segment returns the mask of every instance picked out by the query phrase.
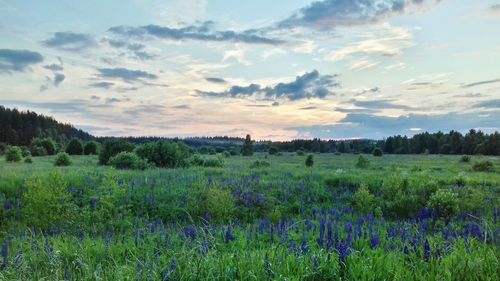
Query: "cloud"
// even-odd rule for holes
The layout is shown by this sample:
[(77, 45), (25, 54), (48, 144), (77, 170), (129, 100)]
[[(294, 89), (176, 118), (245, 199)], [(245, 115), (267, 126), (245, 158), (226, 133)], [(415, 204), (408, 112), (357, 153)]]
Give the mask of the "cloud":
[(340, 86), (335, 80), (336, 76), (334, 75), (320, 75), (317, 70), (312, 70), (314, 71), (296, 77), (295, 81), (287, 83), (279, 83), (273, 86), (263, 87), (257, 84), (251, 84), (247, 86), (232, 86), (229, 90), (222, 92), (210, 92), (198, 91), (199, 94), (207, 96), (218, 97), (240, 97), (251, 96), (261, 94), (267, 98), (271, 98), (275, 99), (280, 98), (285, 98), (289, 100), (295, 100), (315, 98), (323, 98), (332, 93), (331, 89)]
[(58, 74), (60, 73), (56, 74), (55, 74), (53, 82), (54, 84), (54, 86), (58, 87), (60, 83), (62, 83), (65, 79), (66, 78), (64, 74)]
[(494, 99), (492, 100), (488, 100), (477, 103), (472, 106), (474, 108), (487, 108), (496, 109), (500, 109), (500, 99)]
[(97, 83), (93, 83), (89, 85), (90, 87), (95, 88), (109, 89), (114, 86), (114, 83), (110, 82), (95, 82)]
[(112, 47), (119, 49), (125, 49), (131, 52), (134, 58), (136, 58), (144, 61), (145, 60), (150, 60), (156, 58), (157, 56), (149, 53), (144, 50), (147, 47), (143, 44), (139, 43), (129, 43), (125, 41), (121, 40), (109, 39), (103, 39), (104, 42), (106, 42)]
[(257, 31), (245, 31), (241, 32), (229, 31), (218, 31), (213, 28), (214, 23), (212, 21), (208, 21), (201, 24), (195, 25), (190, 25), (183, 27), (177, 28), (155, 25), (149, 25), (136, 27), (126, 26), (119, 26), (111, 27), (108, 31), (114, 34), (126, 37), (143, 39), (146, 38), (153, 38), (180, 41), (184, 40), (209, 41), (214, 42), (228, 42), (241, 43), (258, 44), (275, 45), (284, 44), (283, 40), (265, 37), (257, 34)]
[(278, 23), (278, 28), (292, 28), (301, 26), (322, 29), (328, 29), (340, 26), (348, 26), (363, 25), (380, 21), (394, 14), (400, 14), (407, 11), (412, 8), (427, 2), (439, 3), (439, 0), (380, 0), (376, 1), (368, 0), (324, 0), (312, 2), (309, 6), (304, 7), (287, 19)]
[(90, 35), (86, 34), (70, 32), (56, 32), (52, 37), (42, 42), (42, 44), (48, 47), (54, 48), (66, 51), (73, 52), (77, 52), (84, 51), (89, 48), (97, 46), (97, 43)]
[(228, 82), (225, 79), (213, 77), (209, 77), (205, 78), (206, 81), (218, 84), (225, 84)]
[(45, 59), (41, 54), (27, 50), (2, 49), (0, 49), (0, 73), (4, 72), (9, 73), (12, 71), (23, 72), (29, 69), (30, 66), (41, 62)]
[(361, 107), (368, 109), (377, 109), (375, 110), (382, 109), (412, 109), (412, 107), (407, 106), (393, 103), (394, 100), (390, 99), (384, 99), (380, 100), (363, 101), (355, 100), (351, 100), (354, 106)]
[(45, 65), (44, 68), (54, 72), (58, 71), (62, 71), (63, 70), (63, 66), (61, 65), (55, 64), (51, 64), (49, 65)]
[(184, 104), (181, 105), (173, 106), (173, 108), (178, 109), (188, 109), (192, 108), (188, 105)]
[(142, 79), (146, 79), (153, 80), (158, 78), (158, 76), (154, 74), (145, 71), (139, 70), (131, 70), (124, 68), (118, 67), (116, 68), (98, 68), (99, 73), (98, 76), (105, 78), (117, 78), (127, 82), (133, 81), (137, 81)]
[(388, 136), (400, 134), (407, 135), (412, 135), (416, 133), (415, 128), (419, 128), (423, 131), (436, 132), (440, 130), (443, 131), (456, 130), (464, 132), (472, 128), (489, 128), (495, 130), (500, 130), (498, 122), (500, 118), (500, 111), (484, 115), (477, 113), (451, 113), (436, 115), (414, 114), (398, 116), (398, 117), (381, 116), (372, 114), (363, 114), (355, 113), (347, 114), (338, 124), (291, 127), (286, 129), (297, 131), (299, 137), (309, 136), (323, 138), (362, 138), (381, 139)]
[(466, 84), (461, 87), (465, 88), (468, 88), (483, 85), (487, 84), (500, 83), (500, 79), (493, 79), (495, 80), (490, 80), (474, 82), (475, 83)]

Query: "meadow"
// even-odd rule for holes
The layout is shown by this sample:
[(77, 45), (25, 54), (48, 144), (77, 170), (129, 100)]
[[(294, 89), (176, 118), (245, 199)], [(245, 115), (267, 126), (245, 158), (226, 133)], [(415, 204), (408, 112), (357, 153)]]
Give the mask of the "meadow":
[[(500, 280), (500, 157), (472, 156), (468, 162), (460, 156), (424, 155), (362, 155), (366, 162), (359, 164), (359, 154), (315, 154), (313, 167), (305, 167), (305, 156), (290, 153), (274, 156), (262, 152), (249, 157), (233, 156), (224, 158), (224, 167), (196, 167), (169, 169), (121, 170), (99, 165), (97, 156), (71, 156), (73, 164), (67, 167), (54, 167), (54, 156), (33, 157), (33, 163), (10, 163), (0, 160), (0, 241), (1, 245), (0, 280)], [(485, 160), (495, 163), (493, 171), (473, 171), (473, 164)]]

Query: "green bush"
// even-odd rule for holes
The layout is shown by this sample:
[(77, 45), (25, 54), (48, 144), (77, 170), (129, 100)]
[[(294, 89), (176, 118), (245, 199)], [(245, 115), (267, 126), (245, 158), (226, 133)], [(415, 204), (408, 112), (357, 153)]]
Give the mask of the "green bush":
[(428, 203), (428, 207), (436, 211), (439, 216), (445, 218), (449, 218), (457, 213), (459, 209), (459, 201), (457, 195), (450, 191), (442, 189), (439, 189), (431, 196)]
[(121, 152), (109, 159), (109, 164), (115, 168), (120, 169), (122, 169), (143, 170), (147, 168), (147, 164), (145, 160), (141, 159), (138, 155), (132, 152)]
[(34, 156), (43, 156), (47, 155), (47, 153), (46, 149), (42, 146), (32, 146), (30, 147), (31, 155)]
[(131, 143), (121, 139), (110, 139), (105, 141), (103, 145), (99, 154), (99, 163), (103, 165), (107, 165), (109, 161), (110, 158), (116, 155), (121, 152), (131, 152), (133, 151), (135, 146)]
[(383, 152), (382, 149), (381, 149), (377, 147), (378, 148), (376, 148), (372, 151), (372, 155), (376, 157), (380, 157), (383, 156)]
[(460, 162), (466, 163), (470, 162), (471, 158), (471, 157), (467, 155), (463, 155), (462, 157), (461, 155)]
[(202, 217), (205, 212), (208, 212), (211, 221), (218, 223), (224, 223), (231, 222), (234, 217), (235, 207), (235, 202), (231, 194), (228, 190), (223, 190), (216, 187), (211, 187), (210, 189), (202, 191), (198, 195), (198, 200), (197, 214)]
[(30, 163), (28, 164), (33, 163), (32, 157), (28, 155), (29, 156), (25, 157), (24, 162), (26, 163)]
[(203, 166), (206, 167), (224, 167), (225, 162), (223, 157), (209, 157), (205, 159), (204, 160)]
[[(53, 139), (49, 138), (42, 138), (44, 139), (38, 138), (34, 138), (31, 142), (31, 150), (33, 155), (38, 156), (49, 155), (53, 155), (56, 153), (57, 149), (56, 150), (56, 145)], [(37, 155), (33, 154), (33, 148), (37, 148), (35, 147), (41, 147), (45, 150), (45, 154), (41, 155)]]
[(68, 144), (65, 151), (69, 154), (72, 155), (82, 155), (83, 153), (83, 145), (82, 141), (76, 138), (73, 138)]
[(472, 169), (475, 171), (488, 172), (492, 172), (494, 169), (494, 163), (488, 160), (483, 160), (485, 161), (481, 161), (474, 163)]
[(26, 147), (22, 147), (22, 157), (32, 156), (31, 155), (31, 154), (30, 150)]
[(266, 161), (262, 160), (262, 161), (257, 160), (253, 162), (250, 166), (250, 168), (260, 168), (269, 167), (270, 165), (270, 163)]
[(69, 166), (72, 164), (71, 161), (69, 154), (65, 152), (61, 152), (56, 155), (56, 156), (54, 164), (56, 166)]
[(7, 162), (17, 162), (21, 161), (22, 157), (22, 152), (20, 147), (16, 146), (8, 146), (5, 152), (5, 158)]
[(278, 148), (274, 146), (271, 146), (268, 151), (269, 154), (272, 155), (277, 155), (279, 152)]
[(305, 152), (304, 151), (299, 149), (299, 150), (296, 151), (297, 156), (304, 156), (305, 154)]
[(306, 167), (312, 167), (314, 164), (314, 159), (312, 154), (310, 154), (306, 157), (305, 162)]
[(23, 210), (25, 220), (29, 227), (42, 231), (51, 230), (56, 227), (61, 227), (70, 225), (74, 223), (75, 207), (71, 199), (71, 195), (67, 190), (68, 184), (58, 172), (45, 177), (37, 177), (26, 180), (25, 185), (25, 191), (22, 198), (24, 207)]
[(94, 141), (90, 141), (86, 143), (84, 147), (84, 154), (87, 155), (97, 155), (98, 153), (98, 143)]
[(358, 159), (356, 163), (356, 167), (359, 168), (367, 168), (369, 166), (370, 162), (368, 159), (361, 155), (358, 158)]
[(161, 140), (161, 141), (146, 143), (137, 147), (135, 151), (138, 156), (143, 159), (153, 164), (158, 167), (172, 168), (181, 167), (185, 167), (189, 165), (188, 159), (191, 157), (192, 153), (188, 146), (181, 142), (174, 142), (166, 140)]
[(362, 185), (361, 186), (355, 193), (352, 199), (353, 204), (356, 210), (360, 211), (363, 214), (367, 214), (374, 211), (376, 207), (376, 197), (372, 194), (370, 192), (367, 185)]

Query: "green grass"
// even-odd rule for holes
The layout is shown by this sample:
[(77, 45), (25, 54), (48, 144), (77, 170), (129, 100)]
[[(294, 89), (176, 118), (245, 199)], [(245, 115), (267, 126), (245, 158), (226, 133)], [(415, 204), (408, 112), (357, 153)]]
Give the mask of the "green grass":
[[(304, 166), (305, 157), (287, 153), (277, 157), (258, 153), (251, 157), (234, 156), (227, 159), (223, 168), (150, 169), (143, 171), (116, 170), (107, 166), (100, 166), (96, 156), (71, 156), (72, 165), (68, 167), (54, 167), (54, 156), (33, 157), (33, 163), (8, 163), (0, 159), (0, 241), (3, 249), (0, 264), (0, 280), (329, 280), (500, 280), (500, 274), (500, 164), (500, 157), (473, 156), (469, 163), (460, 163), (460, 156), (416, 155), (386, 155), (379, 157), (364, 155), (371, 162), (365, 169), (355, 168), (359, 155), (314, 154), (314, 166), (310, 169)], [(430, 196), (441, 188), (458, 196), (457, 211), (451, 218), (423, 217), (418, 212), (427, 206)], [(477, 172), (472, 170), (473, 163), (489, 159), (495, 164), (493, 172)], [(256, 160), (269, 162), (271, 166), (250, 168)], [(368, 186), (368, 197), (357, 192), (360, 185)], [(348, 251), (344, 259), (341, 246), (346, 244)]]

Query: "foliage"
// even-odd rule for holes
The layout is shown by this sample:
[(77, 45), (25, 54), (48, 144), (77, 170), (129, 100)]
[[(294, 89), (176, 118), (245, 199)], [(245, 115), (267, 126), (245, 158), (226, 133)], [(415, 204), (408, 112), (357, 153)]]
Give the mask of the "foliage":
[(98, 153), (98, 143), (94, 141), (90, 141), (86, 143), (85, 142), (84, 149), (84, 154), (87, 155), (97, 155)]
[(266, 161), (262, 160), (258, 161), (260, 160), (255, 160), (250, 166), (250, 168), (254, 169), (257, 168), (262, 168), (269, 167), (270, 165), (270, 163)]
[(199, 205), (198, 214), (206, 217), (206, 213), (208, 214), (208, 218), (210, 222), (222, 223), (229, 223), (234, 217), (235, 207), (235, 203), (231, 194), (228, 190), (223, 190), (217, 187), (213, 187), (202, 192), (198, 195), (198, 199)]
[(469, 155), (464, 155), (460, 157), (460, 162), (466, 163), (470, 162), (471, 158)]
[(268, 151), (269, 154), (272, 155), (277, 155), (279, 152), (278, 148), (274, 146), (271, 146)]
[(25, 157), (24, 160), (25, 163), (29, 163), (29, 164), (33, 163), (32, 157), (29, 155)]
[(36, 156), (50, 155), (54, 155), (57, 151), (56, 144), (52, 138), (35, 138), (31, 141), (31, 145), (32, 151), (34, 150), (38, 152), (40, 150), (36, 147), (41, 147), (44, 149), (45, 153), (41, 152), (42, 155), (38, 155)]
[(367, 214), (374, 211), (377, 206), (376, 205), (376, 200), (375, 196), (371, 194), (369, 190), (367, 185), (361, 185), (361, 186), (355, 193), (352, 199), (353, 204), (356, 209), (357, 210), (363, 214)]
[(254, 152), (253, 143), (252, 139), (251, 141), (251, 136), (248, 134), (247, 134), (241, 150), (241, 154), (244, 156), (252, 156)]
[(72, 203), (71, 198), (71, 194), (67, 192), (68, 183), (65, 181), (60, 173), (51, 173), (50, 175), (42, 177), (36, 177), (28, 179), (25, 184), (26, 189), (22, 198), (24, 207), (23, 212), (28, 226), (32, 227), (36, 230), (40, 230), (44, 231), (53, 230), (57, 227), (65, 226), (66, 227), (74, 223), (75, 207)]
[(169, 168), (185, 167), (189, 165), (188, 159), (192, 154), (192, 153), (188, 146), (181, 142), (173, 142), (165, 140), (161, 140), (161, 141), (146, 143), (137, 147), (135, 150), (136, 154), (143, 159), (153, 164), (158, 167)]
[(382, 149), (381, 149), (377, 147), (378, 148), (376, 148), (372, 151), (372, 155), (376, 157), (380, 157), (383, 156), (383, 152)]
[(46, 150), (43, 146), (33, 145), (30, 148), (31, 155), (34, 156), (46, 156), (48, 154)]
[(21, 148), (17, 146), (8, 146), (5, 152), (5, 158), (7, 162), (18, 162), (22, 160), (22, 155)]
[(70, 166), (72, 163), (69, 154), (65, 152), (61, 152), (56, 155), (56, 157), (54, 163), (55, 166)]
[(472, 169), (475, 171), (487, 172), (491, 172), (494, 171), (494, 163), (488, 160), (483, 160), (485, 161), (479, 161), (473, 164)]
[(304, 151), (299, 149), (299, 150), (296, 151), (297, 156), (304, 156), (305, 154), (305, 152)]
[(429, 200), (428, 207), (436, 211), (439, 216), (445, 218), (449, 218), (457, 213), (459, 209), (459, 202), (457, 196), (453, 192), (443, 189), (439, 189), (431, 196)]
[(120, 169), (122, 169), (143, 170), (147, 168), (147, 164), (145, 160), (141, 159), (136, 153), (123, 151), (114, 156), (110, 159), (108, 163), (115, 168)]
[(189, 164), (189, 165), (193, 166), (210, 167), (223, 167), (225, 163), (225, 162), (224, 158), (220, 156), (216, 157), (211, 156), (209, 157), (203, 157), (199, 155), (196, 154), (187, 160)]
[(73, 138), (68, 144), (66, 147), (66, 148), (65, 152), (71, 155), (82, 155), (83, 153), (83, 145), (82, 141), (76, 138)]
[(306, 167), (312, 167), (314, 164), (314, 159), (312, 154), (310, 154), (306, 157), (305, 162)]
[(133, 151), (135, 146), (131, 143), (121, 139), (110, 139), (105, 141), (103, 145), (99, 154), (99, 163), (103, 165), (107, 165), (110, 158), (116, 155), (121, 152), (131, 152)]
[(357, 162), (356, 163), (356, 167), (362, 169), (367, 168), (369, 166), (370, 162), (367, 158), (362, 155), (361, 154), (358, 158)]

